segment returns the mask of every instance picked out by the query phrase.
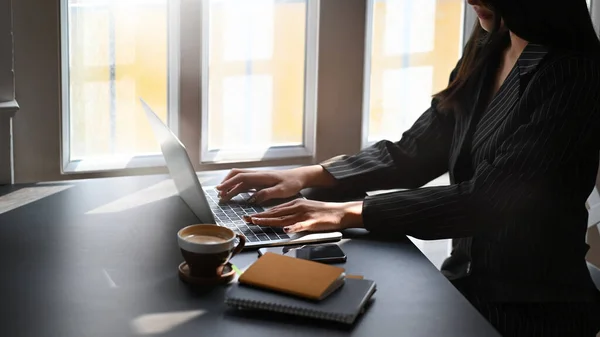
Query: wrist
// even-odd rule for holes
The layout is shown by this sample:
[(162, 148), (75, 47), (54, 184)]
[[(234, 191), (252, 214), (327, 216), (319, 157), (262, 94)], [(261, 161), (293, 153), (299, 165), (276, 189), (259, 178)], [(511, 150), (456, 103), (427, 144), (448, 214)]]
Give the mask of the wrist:
[(302, 167), (297, 169), (300, 173), (302, 184), (302, 188), (312, 188), (329, 187), (333, 187), (337, 182), (335, 178), (327, 171), (320, 165), (313, 165)]
[(357, 201), (355, 202), (349, 202), (343, 203), (344, 214), (341, 222), (343, 229), (352, 228), (364, 228), (362, 214), (363, 205), (363, 201)]

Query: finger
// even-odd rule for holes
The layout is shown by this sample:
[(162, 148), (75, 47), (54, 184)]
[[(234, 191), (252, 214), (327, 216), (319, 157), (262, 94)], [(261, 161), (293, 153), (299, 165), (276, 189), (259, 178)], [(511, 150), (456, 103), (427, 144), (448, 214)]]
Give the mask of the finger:
[(223, 184), (234, 177), (240, 174), (245, 173), (249, 173), (250, 171), (251, 170), (239, 169), (233, 169), (229, 171), (229, 172), (226, 176), (221, 182), (220, 184), (216, 186), (216, 189), (219, 190), (223, 190)]
[(279, 217), (265, 218), (258, 218), (252, 217), (251, 219), (253, 224), (261, 226), (278, 227), (284, 227), (293, 225), (297, 223), (302, 220), (303, 220), (303, 216), (300, 214), (295, 214), (293, 215), (283, 216)]
[(216, 186), (216, 189), (219, 190), (221, 189), (221, 185), (225, 182), (233, 177), (238, 174), (243, 172), (243, 170), (235, 169), (231, 169), (228, 173), (222, 180), (220, 184)]
[(289, 234), (303, 232), (312, 230), (312, 228), (316, 222), (315, 220), (309, 219), (311, 220), (307, 220), (296, 223), (292, 225), (286, 226), (283, 228), (284, 232), (289, 233)]
[(228, 201), (232, 198), (236, 196), (240, 193), (249, 191), (248, 190), (248, 189), (244, 183), (240, 183), (230, 190), (225, 192), (225, 191), (219, 193), (219, 197), (220, 201)]
[(265, 178), (255, 173), (247, 173), (241, 173), (236, 175), (230, 179), (219, 185), (219, 189), (222, 193), (227, 192), (232, 189), (236, 186), (241, 183), (245, 183), (248, 188), (254, 188), (258, 187), (263, 183), (261, 183)]
[(255, 193), (247, 202), (260, 204), (271, 199), (282, 198), (284, 192), (280, 186), (276, 184), (276, 186), (271, 187), (260, 190)]
[(244, 216), (244, 220), (248, 222), (251, 222), (252, 218), (270, 218), (286, 216), (287, 216), (299, 213), (292, 207), (281, 207), (283, 208), (274, 209), (270, 209), (267, 211), (259, 213)]

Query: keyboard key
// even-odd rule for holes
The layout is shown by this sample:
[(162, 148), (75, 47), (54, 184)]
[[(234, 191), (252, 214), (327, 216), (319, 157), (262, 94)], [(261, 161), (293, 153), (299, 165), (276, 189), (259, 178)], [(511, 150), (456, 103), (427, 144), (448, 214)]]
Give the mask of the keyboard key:
[(242, 233), (252, 235), (255, 234), (246, 226), (247, 227), (240, 226), (237, 227)]
[(279, 234), (283, 234), (286, 232), (284, 232), (282, 227), (272, 227), (272, 229), (275, 233)]
[(279, 238), (277, 234), (273, 233), (269, 234), (266, 235), (268, 236), (270, 240), (279, 240)]
[(263, 230), (260, 227), (256, 226), (249, 226), (250, 229), (253, 233), (258, 234), (263, 234)]
[(267, 229), (262, 229), (264, 233), (268, 235), (271, 234), (278, 234), (276, 233), (271, 229), (269, 228)]
[(285, 234), (278, 234), (278, 236), (282, 239), (288, 239), (290, 238), (289, 235)]
[(275, 233), (271, 227), (261, 226), (260, 227), (266, 234)]
[(246, 235), (246, 239), (250, 242), (259, 242), (259, 240), (256, 236), (252, 235)]
[(269, 241), (269, 237), (265, 234), (257, 234), (256, 237), (261, 241)]

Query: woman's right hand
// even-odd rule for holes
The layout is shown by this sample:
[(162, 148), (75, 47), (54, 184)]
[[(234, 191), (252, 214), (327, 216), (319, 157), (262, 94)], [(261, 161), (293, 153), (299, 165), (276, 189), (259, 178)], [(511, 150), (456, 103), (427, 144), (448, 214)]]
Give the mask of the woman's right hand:
[(331, 186), (335, 184), (335, 179), (319, 165), (308, 166), (286, 170), (274, 171), (266, 171), (235, 169), (231, 170), (222, 182), (216, 187), (219, 192), (219, 198), (223, 201), (227, 201), (239, 194), (245, 192), (255, 189), (257, 191), (248, 202), (259, 204), (272, 199), (286, 198), (294, 196), (299, 193), (302, 189), (309, 187), (326, 186)]

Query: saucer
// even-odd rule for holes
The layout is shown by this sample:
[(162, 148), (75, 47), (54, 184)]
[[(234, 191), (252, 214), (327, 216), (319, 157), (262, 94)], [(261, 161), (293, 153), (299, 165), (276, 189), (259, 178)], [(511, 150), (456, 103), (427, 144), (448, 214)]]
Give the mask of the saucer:
[(232, 267), (231, 263), (227, 263), (223, 268), (222, 274), (218, 276), (206, 278), (202, 277), (192, 277), (190, 274), (190, 270), (188, 264), (184, 261), (179, 265), (178, 270), (179, 277), (185, 282), (194, 285), (199, 285), (208, 286), (215, 285), (226, 284), (230, 282), (234, 279), (235, 275), (235, 271)]

